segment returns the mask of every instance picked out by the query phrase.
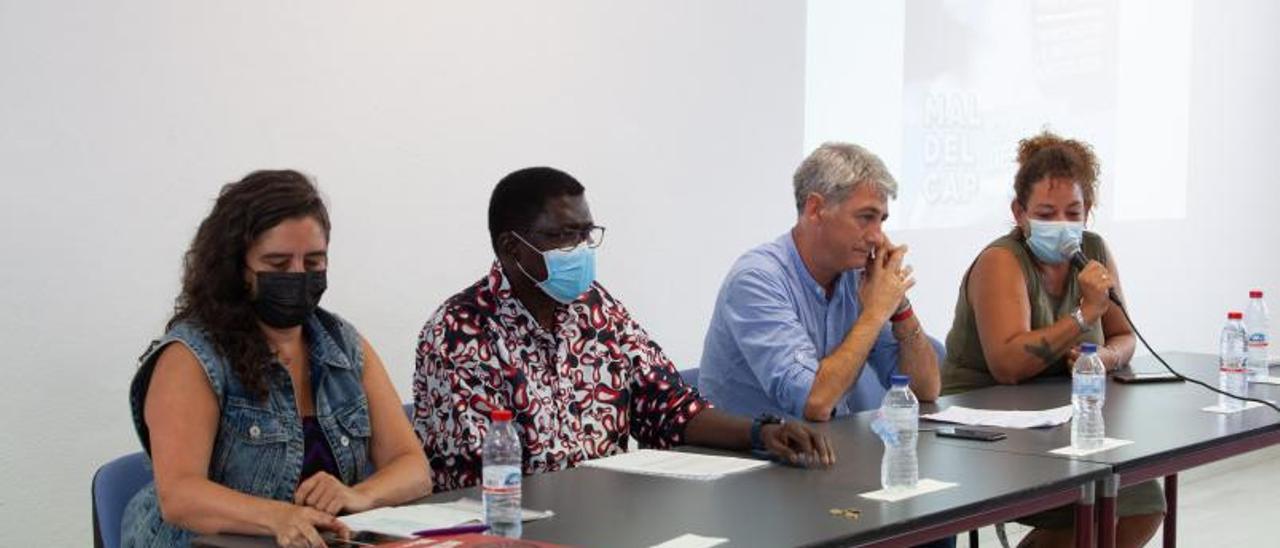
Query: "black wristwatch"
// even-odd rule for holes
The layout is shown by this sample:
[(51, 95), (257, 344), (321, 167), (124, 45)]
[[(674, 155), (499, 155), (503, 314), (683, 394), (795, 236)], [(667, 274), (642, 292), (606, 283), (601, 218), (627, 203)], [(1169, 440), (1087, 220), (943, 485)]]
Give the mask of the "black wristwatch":
[(753, 421), (750, 432), (751, 446), (753, 450), (764, 450), (765, 448), (762, 436), (762, 430), (765, 425), (772, 424), (783, 424), (783, 419), (776, 415), (765, 413), (756, 417)]

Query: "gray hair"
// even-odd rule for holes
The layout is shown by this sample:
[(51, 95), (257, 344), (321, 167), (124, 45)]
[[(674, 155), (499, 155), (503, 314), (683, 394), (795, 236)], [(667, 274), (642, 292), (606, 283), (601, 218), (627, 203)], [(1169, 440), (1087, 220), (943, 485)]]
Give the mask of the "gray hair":
[(797, 212), (802, 213), (807, 196), (812, 193), (820, 195), (828, 202), (834, 204), (842, 203), (854, 191), (865, 184), (874, 184), (881, 196), (896, 198), (898, 184), (879, 157), (859, 145), (839, 142), (826, 142), (812, 152), (797, 169), (793, 177)]

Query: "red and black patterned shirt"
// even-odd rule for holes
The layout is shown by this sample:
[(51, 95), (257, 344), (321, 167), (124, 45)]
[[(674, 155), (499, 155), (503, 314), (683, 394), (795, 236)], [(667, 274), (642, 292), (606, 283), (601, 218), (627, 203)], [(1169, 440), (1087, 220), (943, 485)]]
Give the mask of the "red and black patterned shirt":
[(436, 492), (477, 485), (481, 477), (481, 447), (494, 409), (510, 408), (524, 445), (523, 470), (527, 474), (561, 470), (591, 459), (621, 453), (631, 435), (644, 447), (665, 448), (682, 443), (684, 427), (695, 415), (710, 405), (683, 381), (672, 363), (619, 302), (597, 283), (579, 299), (555, 310), (555, 329), (547, 332), (514, 296), (499, 263), (495, 263), (487, 277), (446, 301), (422, 330), (419, 341), (413, 387), (415, 399), (415, 428), (430, 461)]

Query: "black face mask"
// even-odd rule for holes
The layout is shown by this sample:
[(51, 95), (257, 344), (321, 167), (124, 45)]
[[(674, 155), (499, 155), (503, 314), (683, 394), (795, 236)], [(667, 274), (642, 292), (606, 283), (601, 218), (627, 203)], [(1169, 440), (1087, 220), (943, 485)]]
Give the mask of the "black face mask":
[(274, 328), (289, 328), (301, 325), (317, 307), (321, 297), (327, 286), (326, 271), (297, 273), (283, 272), (260, 272), (256, 273), (257, 287), (257, 295), (252, 304), (257, 315), (262, 322)]

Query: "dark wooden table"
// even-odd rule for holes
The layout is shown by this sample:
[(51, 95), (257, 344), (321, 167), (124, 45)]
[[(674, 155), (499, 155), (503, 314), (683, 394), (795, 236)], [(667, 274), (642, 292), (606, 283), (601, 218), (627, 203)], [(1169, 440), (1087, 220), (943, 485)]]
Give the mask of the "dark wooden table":
[[(1109, 475), (1110, 467), (1090, 462), (983, 450), (940, 443), (930, 435), (922, 435), (919, 446), (921, 476), (959, 484), (955, 487), (894, 503), (878, 502), (858, 495), (879, 489), (881, 443), (867, 427), (868, 413), (818, 426), (833, 438), (840, 460), (834, 467), (809, 470), (780, 465), (705, 482), (670, 479), (583, 468), (524, 478), (524, 505), (529, 508), (555, 510), (554, 518), (525, 524), (524, 538), (581, 546), (621, 547), (653, 545), (686, 533), (728, 538), (730, 546), (789, 546), (908, 545), (940, 538), (1082, 500), (1091, 506), (1095, 483)], [(270, 545), (270, 539), (225, 535), (198, 538), (196, 545), (230, 547)], [(479, 496), (475, 488), (430, 497), (427, 501)], [(832, 508), (855, 508), (861, 513), (856, 521), (831, 515)]]
[[(1114, 546), (1115, 495), (1119, 488), (1163, 477), (1168, 508), (1164, 530), (1164, 546), (1176, 546), (1177, 473), (1186, 469), (1280, 443), (1280, 414), (1269, 408), (1256, 408), (1230, 415), (1205, 412), (1201, 408), (1218, 403), (1216, 394), (1190, 383), (1125, 384), (1109, 382), (1104, 414), (1107, 437), (1130, 440), (1132, 444), (1081, 457), (1060, 457), (1048, 451), (1070, 445), (1070, 423), (1053, 428), (1029, 430), (1003, 430), (1009, 438), (993, 443), (941, 438), (937, 442), (956, 447), (1033, 456), (1043, 456), (1092, 462), (1111, 466), (1112, 472), (1099, 487), (1098, 545), (1104, 548)], [(1044, 409), (1070, 404), (1070, 379), (1063, 379), (1012, 386), (998, 386), (942, 398), (936, 403), (921, 407), (924, 414), (951, 405), (988, 409)], [(1170, 365), (1183, 374), (1217, 386), (1217, 357), (1206, 354), (1173, 352), (1162, 354)], [(1269, 385), (1250, 385), (1250, 396), (1273, 400), (1280, 396), (1280, 387)], [(1134, 358), (1136, 367), (1159, 368), (1153, 357)]]

